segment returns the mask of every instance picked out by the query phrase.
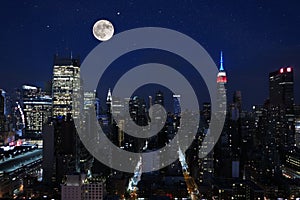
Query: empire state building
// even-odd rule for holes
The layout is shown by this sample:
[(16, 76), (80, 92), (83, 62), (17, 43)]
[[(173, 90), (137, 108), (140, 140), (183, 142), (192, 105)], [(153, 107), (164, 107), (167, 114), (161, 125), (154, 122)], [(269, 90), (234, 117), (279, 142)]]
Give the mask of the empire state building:
[(223, 66), (223, 54), (221, 50), (220, 57), (220, 64), (219, 73), (217, 75), (217, 98), (219, 109), (220, 110), (222, 111), (223, 109), (226, 113), (226, 88), (225, 86), (227, 82), (227, 78), (226, 73)]

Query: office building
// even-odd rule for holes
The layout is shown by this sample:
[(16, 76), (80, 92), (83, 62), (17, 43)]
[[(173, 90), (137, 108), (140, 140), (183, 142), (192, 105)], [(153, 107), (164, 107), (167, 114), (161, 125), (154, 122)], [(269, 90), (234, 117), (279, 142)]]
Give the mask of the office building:
[(66, 58), (55, 56), (54, 58), (53, 77), (52, 86), (53, 108), (53, 117), (66, 117), (70, 113), (72, 117), (76, 117), (79, 115), (80, 111), (79, 107), (80, 103), (78, 99), (79, 99), (81, 91), (80, 89), (81, 85), (80, 76), (80, 63), (79, 59)]
[(81, 176), (79, 175), (66, 175), (67, 179), (65, 183), (61, 185), (61, 199), (64, 200), (79, 200), (83, 199), (81, 198), (82, 188), (81, 190), (82, 183)]
[(43, 89), (33, 86), (27, 85), (23, 85), (22, 88), (22, 98), (23, 110), (25, 121), (25, 136), (28, 137), (34, 137), (42, 133), (43, 126), (47, 121), (50, 116), (51, 118), (52, 104), (52, 100), (50, 96), (45, 95), (45, 93), (41, 90)]
[(270, 104), (269, 111), (271, 116), (270, 120), (272, 124), (271, 131), (274, 135), (277, 142), (278, 141), (277, 145), (281, 151), (281, 155), (283, 150), (289, 148), (295, 144), (295, 132), (294, 127), (295, 129), (294, 100), (294, 80), (293, 76), (294, 76), (292, 67), (284, 67), (269, 74), (269, 86)]
[(61, 185), (61, 199), (64, 200), (103, 200), (104, 198), (104, 185), (105, 187), (103, 180), (102, 180), (95, 178), (86, 178), (85, 175), (68, 175), (65, 183)]
[(275, 106), (276, 105), (284, 106), (288, 108), (289, 108), (293, 107), (294, 103), (294, 80), (293, 68), (291, 67), (284, 67), (269, 74), (269, 90), (270, 104)]

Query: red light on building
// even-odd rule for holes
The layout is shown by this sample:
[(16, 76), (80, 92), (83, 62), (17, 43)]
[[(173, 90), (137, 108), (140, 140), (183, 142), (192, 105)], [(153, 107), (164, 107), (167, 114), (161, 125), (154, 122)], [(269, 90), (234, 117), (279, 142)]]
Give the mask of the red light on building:
[(280, 71), (280, 73), (284, 73), (284, 68), (281, 68)]
[(289, 66), (287, 69), (287, 72), (291, 72), (292, 70), (291, 66), (290, 68)]
[(227, 83), (227, 77), (225, 76), (219, 76), (221, 77), (217, 77), (217, 83)]
[(227, 83), (227, 77), (223, 77), (223, 82), (226, 83)]

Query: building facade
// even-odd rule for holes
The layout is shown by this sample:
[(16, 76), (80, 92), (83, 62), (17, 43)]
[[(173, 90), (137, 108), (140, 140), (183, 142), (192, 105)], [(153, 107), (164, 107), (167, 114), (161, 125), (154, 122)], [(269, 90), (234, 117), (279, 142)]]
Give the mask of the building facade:
[[(270, 99), (269, 110), (270, 121), (272, 124), (270, 130), (274, 136), (279, 149), (280, 149), (282, 155), (282, 151), (286, 150), (291, 147), (295, 145), (295, 126), (294, 103), (294, 76), (292, 67), (284, 67), (269, 74), (269, 95)], [(282, 159), (285, 156), (281, 155)]]
[(97, 180), (97, 178), (87, 178), (83, 175), (68, 175), (65, 183), (61, 185), (61, 191), (62, 191), (61, 195), (61, 199), (64, 200), (100, 200), (104, 199), (104, 182), (101, 180)]
[(72, 117), (76, 117), (80, 114), (79, 105), (80, 104), (79, 99), (81, 91), (80, 68), (80, 63), (79, 59), (66, 58), (55, 56), (54, 60), (53, 75), (52, 89), (53, 105), (53, 117), (66, 117), (69, 113)]
[(23, 111), (25, 119), (25, 135), (28, 136), (34, 136), (37, 134), (41, 134), (42, 132), (43, 126), (47, 121), (48, 118), (51, 117), (52, 105), (52, 98), (44, 93), (41, 88), (35, 87), (36, 86), (23, 85), (22, 88)]

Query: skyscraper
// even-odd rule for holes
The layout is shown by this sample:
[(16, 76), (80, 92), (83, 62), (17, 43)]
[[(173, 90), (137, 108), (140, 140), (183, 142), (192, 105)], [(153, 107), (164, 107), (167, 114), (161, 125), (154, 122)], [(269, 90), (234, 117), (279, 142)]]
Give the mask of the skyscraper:
[(47, 121), (48, 117), (51, 117), (52, 104), (52, 100), (50, 96), (45, 95), (45, 93), (41, 90), (42, 89), (34, 86), (24, 85), (22, 87), (22, 91), (23, 109), (25, 120), (25, 135), (29, 137), (33, 137), (38, 136), (35, 134), (41, 134), (42, 132), (42, 128), (45, 122)]
[(108, 123), (111, 124), (112, 124), (113, 121), (112, 116), (112, 96), (110, 88), (109, 88), (106, 100), (107, 111)]
[(54, 60), (53, 77), (52, 87), (53, 105), (53, 116), (55, 117), (62, 116), (66, 117), (69, 113), (73, 117), (77, 117), (79, 114), (79, 109), (73, 109), (79, 107), (79, 101), (75, 100), (74, 95), (80, 95), (80, 63), (79, 59), (66, 58), (55, 56)]
[(292, 67), (283, 67), (273, 72), (269, 73), (269, 100), (266, 102), (262, 111), (261, 123), (258, 124), (260, 134), (259, 135), (260, 139), (262, 142), (262, 154), (263, 160), (261, 168), (266, 176), (276, 177), (279, 174), (281, 174), (281, 170), (280, 168), (285, 161), (286, 157), (286, 153), (291, 150), (294, 146), (295, 142), (294, 123), (295, 120), (293, 108), (294, 101), (293, 86), (293, 71)]
[[(76, 172), (86, 172), (91, 166), (91, 157), (80, 141), (74, 122), (74, 118), (78, 117), (80, 113), (79, 104), (84, 105), (84, 102), (79, 101), (80, 97), (84, 96), (81, 92), (81, 84), (80, 75), (79, 60), (71, 58), (63, 58), (56, 56), (54, 60), (53, 79), (52, 85), (53, 105), (53, 119), (45, 126), (44, 137), (44, 153), (43, 158), (44, 180), (46, 183), (50, 183), (57, 185), (61, 184), (64, 176), (72, 174)], [(87, 105), (91, 103), (89, 99), (86, 103)], [(93, 94), (88, 94), (87, 97), (93, 96)]]
[[(232, 173), (232, 169), (231, 167), (232, 163), (231, 152), (231, 146), (230, 141), (231, 135), (227, 127), (228, 127), (228, 118), (227, 118), (222, 132), (215, 149), (214, 153), (215, 153), (214, 157), (215, 161), (215, 171), (216, 175), (223, 176), (230, 178)], [(227, 106), (226, 103), (226, 89), (227, 77), (223, 64), (223, 54), (221, 50), (220, 55), (220, 66), (219, 71), (217, 75), (217, 100), (218, 112), (216, 113), (212, 113), (212, 115), (222, 115), (226, 115)]]
[(129, 109), (130, 115), (134, 122), (140, 126), (148, 125), (147, 124), (148, 122), (146, 110), (146, 105), (145, 100), (137, 96), (136, 96), (131, 99), (130, 98), (129, 105)]
[(217, 94), (217, 103), (221, 111), (222, 110), (226, 110), (226, 101), (223, 100), (226, 100), (226, 88), (225, 86), (227, 82), (227, 76), (223, 66), (223, 54), (221, 50), (220, 57), (220, 66), (219, 71), (217, 75)]
[(124, 117), (125, 105), (125, 101), (118, 97), (114, 97), (116, 96), (112, 97), (111, 108), (112, 115), (117, 118), (114, 119), (117, 124), (118, 128), (118, 137), (117, 135), (118, 145), (119, 147), (123, 146), (124, 138), (124, 128), (125, 122)]
[(233, 98), (233, 102), (238, 109), (240, 114), (242, 110), (242, 98), (241, 91), (235, 91), (234, 94)]
[(294, 131), (295, 131), (294, 126), (295, 119), (294, 110), (294, 92), (293, 67), (284, 67), (269, 74), (269, 85), (270, 105), (270, 109), (271, 121), (273, 124), (272, 129), (275, 129), (272, 131), (274, 135), (275, 133), (275, 137), (281, 150), (284, 148), (289, 148), (295, 144)]
[(58, 118), (54, 119), (43, 127), (43, 139), (44, 143), (43, 160), (43, 181), (48, 184), (52, 184), (56, 186), (60, 185), (65, 175), (69, 175), (80, 171), (79, 167), (80, 163), (80, 146), (79, 139), (75, 127), (74, 122), (70, 116), (72, 114), (68, 114), (65, 120)]
[(180, 116), (181, 112), (180, 101), (180, 95), (176, 94), (178, 95), (174, 94), (173, 97), (174, 114), (177, 116)]
[(294, 91), (293, 68), (291, 67), (284, 67), (269, 74), (269, 86), (270, 104), (274, 106), (282, 106), (290, 108), (292, 108), (294, 103)]
[(83, 105), (83, 112), (84, 110), (82, 117), (84, 126), (82, 127), (83, 129), (86, 133), (91, 133), (94, 124), (96, 123), (92, 112), (93, 110), (96, 111), (96, 115), (97, 113), (96, 94), (96, 91), (86, 91), (84, 92)]

